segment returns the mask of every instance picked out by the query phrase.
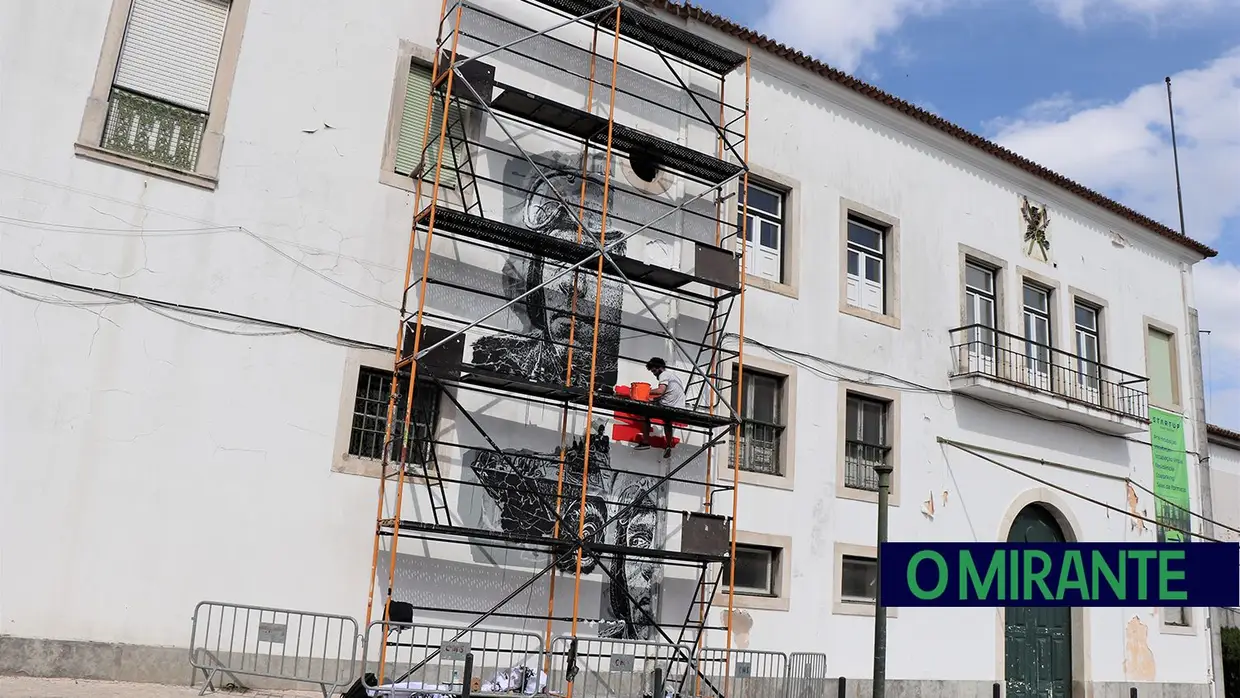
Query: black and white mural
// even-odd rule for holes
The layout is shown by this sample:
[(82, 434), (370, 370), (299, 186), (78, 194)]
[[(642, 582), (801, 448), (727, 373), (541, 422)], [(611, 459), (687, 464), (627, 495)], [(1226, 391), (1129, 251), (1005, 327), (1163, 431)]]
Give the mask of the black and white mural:
[[(593, 310), (596, 294), (596, 276), (589, 264), (580, 273), (568, 274), (513, 307), (519, 326), (516, 334), (495, 334), (479, 338), (472, 343), (472, 363), (480, 368), (523, 377), (545, 385), (565, 383), (571, 334), (573, 351), (572, 385), (580, 387), (588, 386), (593, 338)], [(583, 171), (581, 154), (553, 152), (534, 158), (546, 178), (539, 177), (526, 160), (513, 158), (504, 169), (505, 221), (544, 235), (576, 242), (578, 212), (584, 224), (582, 243), (588, 247), (602, 236), (603, 158), (592, 158), (585, 172), (585, 212), (578, 207), (582, 190)], [(616, 382), (620, 334), (622, 282), (605, 280), (602, 287), (596, 385), (612, 385)], [(567, 265), (543, 259), (511, 256), (502, 270), (504, 294), (511, 300), (567, 269)], [(611, 243), (623, 234), (609, 222), (606, 240)], [(574, 289), (577, 297), (577, 318), (572, 313)], [(624, 254), (623, 243), (612, 250), (617, 254)], [(552, 191), (558, 191), (569, 207), (560, 202)]]
[[(565, 384), (571, 335), (573, 350), (572, 385), (586, 388), (590, 372), (596, 275), (589, 264), (578, 274), (569, 274), (513, 307), (515, 332), (484, 335), (471, 342), (471, 362), (478, 367), (553, 385)], [(566, 451), (561, 502), (561, 537), (572, 538), (582, 517), (586, 541), (650, 549), (663, 533), (660, 512), (666, 489), (654, 487), (655, 477), (614, 470), (606, 420), (595, 420), (591, 441), (588, 477), (583, 477), (585, 458), (584, 432), (572, 437)], [(550, 152), (533, 158), (547, 178), (543, 180), (524, 159), (511, 159), (504, 168), (505, 222), (551, 237), (576, 242), (578, 214), (584, 222), (583, 243), (601, 239), (605, 164), (602, 157), (593, 158), (585, 169), (579, 153)], [(486, 492), (479, 513), (479, 526), (494, 531), (551, 537), (554, 531), (559, 449), (558, 437), (553, 443), (497, 452), (478, 449), (465, 453), (465, 465)], [(653, 632), (650, 619), (656, 617), (662, 568), (646, 560), (610, 556), (604, 559), (583, 558), (581, 571), (604, 584), (598, 629), (600, 636), (629, 639), (651, 639)], [(617, 380), (623, 282), (605, 279), (601, 294), (596, 386), (614, 386)], [(505, 261), (502, 274), (504, 294), (512, 300), (568, 267), (556, 261), (514, 256)], [(545, 553), (532, 551), (508, 555), (506, 564), (546, 565)], [(609, 220), (606, 241), (614, 241), (625, 233)], [(575, 555), (561, 562), (558, 569), (571, 575), (576, 567)], [(520, 426), (514, 434), (546, 435), (551, 432)], [(584, 175), (587, 210), (579, 210)], [(577, 314), (572, 313), (573, 293), (577, 293)], [(559, 202), (551, 187), (570, 205)], [(584, 514), (581, 505), (583, 487), (585, 492)], [(610, 206), (618, 204), (614, 190)], [(613, 251), (624, 254), (623, 244)]]
[[(647, 549), (653, 548), (662, 535), (659, 508), (664, 495), (663, 488), (653, 488), (657, 478), (614, 470), (611, 466), (611, 445), (603, 420), (598, 420), (591, 440), (588, 476), (583, 478), (585, 459), (585, 438), (574, 438), (566, 452), (561, 498), (561, 537), (572, 539), (579, 527), (583, 485), (585, 490), (584, 537), (585, 541)], [(503, 452), (476, 450), (468, 453), (465, 461), (488, 495), (490, 506), (483, 507), (480, 524), (483, 528), (515, 534), (552, 537), (556, 520), (554, 513), (559, 465), (557, 450), (508, 449)], [(582, 575), (595, 573), (604, 584), (604, 608), (599, 621), (599, 635), (606, 637), (647, 640), (653, 635), (650, 619), (657, 618), (657, 599), (662, 569), (648, 560), (621, 556), (602, 558), (585, 557), (582, 561)], [(575, 555), (560, 562), (558, 570), (571, 575), (576, 569)], [(529, 565), (543, 561), (542, 555), (532, 551), (526, 555)], [(606, 564), (610, 573), (598, 568)]]

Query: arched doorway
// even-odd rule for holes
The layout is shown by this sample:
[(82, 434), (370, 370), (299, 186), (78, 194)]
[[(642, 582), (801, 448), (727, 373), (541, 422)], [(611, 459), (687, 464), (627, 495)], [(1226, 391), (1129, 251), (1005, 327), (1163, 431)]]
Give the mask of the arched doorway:
[[(1005, 673), (1008, 698), (1070, 698), (1072, 691), (1072, 664), (1071, 609), (1066, 607), (1010, 607), (1005, 610)], [(1060, 543), (1066, 540), (1063, 530), (1050, 511), (1038, 504), (1029, 504), (1017, 514), (1009, 531), (1008, 543)]]

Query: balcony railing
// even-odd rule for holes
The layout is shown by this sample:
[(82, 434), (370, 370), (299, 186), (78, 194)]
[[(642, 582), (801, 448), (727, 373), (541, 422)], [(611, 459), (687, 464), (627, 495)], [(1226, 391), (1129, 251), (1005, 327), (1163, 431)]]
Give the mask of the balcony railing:
[[(748, 472), (778, 476), (783, 474), (780, 459), (780, 443), (783, 427), (776, 425), (746, 420), (741, 427), (741, 439), (740, 470)], [(729, 468), (735, 461), (735, 439), (733, 439), (728, 462)]]
[(983, 376), (1113, 413), (1142, 420), (1148, 420), (1148, 378), (1118, 369), (1028, 340), (1023, 337), (975, 324), (951, 330), (953, 365), (952, 377)]
[(206, 114), (115, 88), (111, 92), (109, 109), (104, 131), (102, 145), (104, 149), (122, 153), (180, 170), (192, 171), (195, 167), (207, 118)]
[(845, 444), (845, 486), (849, 488), (878, 492), (878, 476), (874, 466), (886, 463), (891, 448), (849, 440)]

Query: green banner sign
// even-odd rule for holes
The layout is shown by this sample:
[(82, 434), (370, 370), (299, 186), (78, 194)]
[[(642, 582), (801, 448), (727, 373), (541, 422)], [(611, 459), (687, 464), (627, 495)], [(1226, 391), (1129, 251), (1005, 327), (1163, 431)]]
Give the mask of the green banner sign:
[(1158, 542), (1190, 542), (1189, 537), (1183, 531), (1191, 531), (1189, 482), (1187, 458), (1185, 447), (1184, 420), (1182, 416), (1151, 407), (1149, 411), (1153, 469), (1153, 491), (1156, 496), (1155, 507), (1155, 518), (1158, 523)]

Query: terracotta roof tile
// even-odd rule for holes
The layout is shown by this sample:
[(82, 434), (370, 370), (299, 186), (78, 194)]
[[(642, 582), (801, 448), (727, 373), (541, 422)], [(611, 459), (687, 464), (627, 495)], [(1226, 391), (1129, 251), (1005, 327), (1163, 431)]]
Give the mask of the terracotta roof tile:
[(703, 23), (813, 72), (909, 116), (1091, 202), (1129, 221), (1209, 258), (1218, 255), (1215, 250), (1118, 202), (923, 109), (887, 93), (794, 49), (712, 12), (688, 3), (671, 0), (644, 0), (647, 4), (661, 9), (673, 15)]
[(1207, 428), (1207, 435), (1219, 437), (1233, 441), (1240, 442), (1240, 433), (1214, 425), (1208, 423)]

